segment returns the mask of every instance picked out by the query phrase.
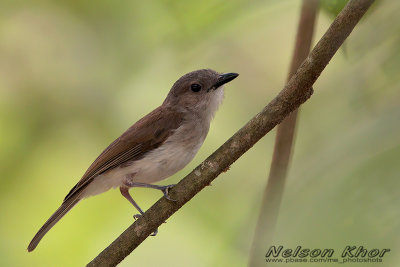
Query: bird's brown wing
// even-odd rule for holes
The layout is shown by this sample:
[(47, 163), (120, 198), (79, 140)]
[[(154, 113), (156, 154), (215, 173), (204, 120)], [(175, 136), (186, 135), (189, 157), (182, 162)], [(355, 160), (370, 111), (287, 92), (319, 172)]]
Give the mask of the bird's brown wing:
[(64, 202), (82, 190), (95, 179), (96, 176), (116, 167), (128, 161), (139, 159), (148, 152), (158, 147), (178, 128), (183, 119), (182, 113), (172, 112), (161, 106), (153, 111), (137, 122), (126, 131), (117, 139), (106, 148), (91, 165), (80, 180), (71, 190), (65, 198)]

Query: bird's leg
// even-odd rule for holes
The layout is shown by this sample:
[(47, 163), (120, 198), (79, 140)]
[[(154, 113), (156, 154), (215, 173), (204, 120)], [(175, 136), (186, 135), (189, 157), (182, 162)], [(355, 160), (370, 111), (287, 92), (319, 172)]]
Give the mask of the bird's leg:
[[(140, 213), (141, 214), (136, 214), (133, 216), (135, 220), (137, 219), (145, 213), (143, 211), (139, 206), (133, 199), (129, 193), (129, 188), (127, 187), (121, 186), (120, 189), (121, 194), (137, 209)], [(158, 232), (158, 229), (157, 229), (150, 235), (155, 236), (156, 236)]]
[(130, 182), (126, 184), (128, 185), (126, 186), (133, 187), (139, 187), (150, 188), (154, 189), (161, 190), (166, 198), (167, 199), (171, 201), (177, 201), (175, 200), (170, 198), (168, 194), (170, 188), (174, 187), (176, 185), (174, 184), (162, 186), (158, 185), (146, 184), (147, 183)]
[(139, 206), (133, 199), (129, 193), (129, 188), (127, 187), (122, 187), (121, 185), (120, 190), (121, 194), (137, 209), (140, 213), (140, 215), (139, 216), (143, 214), (144, 212)]

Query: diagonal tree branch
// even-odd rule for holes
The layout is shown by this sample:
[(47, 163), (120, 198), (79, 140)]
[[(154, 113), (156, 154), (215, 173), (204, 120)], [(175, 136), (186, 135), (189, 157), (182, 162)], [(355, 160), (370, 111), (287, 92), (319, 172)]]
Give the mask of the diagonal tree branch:
[(338, 16), (310, 54), (280, 93), (261, 111), (202, 163), (170, 190), (170, 196), (177, 201), (170, 201), (163, 197), (159, 200), (141, 217), (125, 230), (122, 234), (86, 266), (115, 266), (120, 262), (145, 240), (149, 235), (173, 214), (205, 187), (211, 183), (220, 173), (224, 171), (259, 140), (310, 97), (312, 93), (312, 86), (335, 53), (367, 10), (374, 0), (351, 0)]
[[(292, 150), (292, 146), (295, 135), (296, 121), (298, 113), (298, 108), (288, 116), (278, 125), (276, 135), (274, 150), (267, 185), (264, 192), (259, 217), (253, 238), (253, 242), (249, 258), (249, 266), (265, 266), (263, 256), (265, 248), (269, 246), (272, 240), (281, 202), (287, 173)], [(303, 0), (296, 38), (295, 47), (288, 76), (288, 81), (302, 62), (307, 56), (310, 50), (319, 1), (320, 0)]]

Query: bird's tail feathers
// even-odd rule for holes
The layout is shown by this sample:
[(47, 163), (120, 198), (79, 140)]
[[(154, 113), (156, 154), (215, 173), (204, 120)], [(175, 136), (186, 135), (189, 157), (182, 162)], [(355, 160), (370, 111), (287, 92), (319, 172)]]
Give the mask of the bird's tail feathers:
[(34, 237), (27, 248), (29, 252), (33, 251), (36, 247), (45, 234), (71, 209), (80, 201), (79, 194), (75, 195), (77, 196), (73, 196), (63, 202), (62, 204), (54, 213), (45, 223), (39, 230)]

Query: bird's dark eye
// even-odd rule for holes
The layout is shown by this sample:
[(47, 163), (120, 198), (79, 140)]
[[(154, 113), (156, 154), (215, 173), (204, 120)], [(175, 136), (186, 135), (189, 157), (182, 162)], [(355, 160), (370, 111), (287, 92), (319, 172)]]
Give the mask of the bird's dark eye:
[(194, 92), (199, 92), (201, 89), (201, 85), (197, 84), (192, 84), (191, 86), (191, 90)]

